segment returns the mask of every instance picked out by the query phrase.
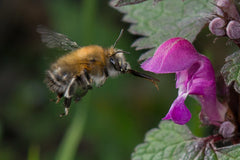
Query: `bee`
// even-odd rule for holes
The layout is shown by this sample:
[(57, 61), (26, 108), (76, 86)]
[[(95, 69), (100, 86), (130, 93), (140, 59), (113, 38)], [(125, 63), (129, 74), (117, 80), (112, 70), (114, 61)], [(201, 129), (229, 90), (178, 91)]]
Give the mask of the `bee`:
[[(69, 52), (68, 53), (57, 59), (50, 67), (46, 72), (46, 76), (44, 81), (49, 89), (53, 92), (57, 94), (57, 98), (56, 103), (58, 103), (63, 97), (64, 99), (63, 103), (65, 108), (65, 112), (59, 116), (68, 115), (69, 110), (72, 100), (78, 101), (87, 94), (88, 90), (95, 86), (99, 87), (103, 85), (108, 77), (114, 77), (122, 73), (129, 73), (136, 76), (149, 80), (158, 88), (156, 82), (160, 80), (147, 75), (136, 71), (131, 69), (130, 65), (126, 60), (124, 54), (128, 53), (128, 52), (115, 48), (116, 45), (122, 35), (123, 31), (122, 29), (118, 37), (113, 46), (109, 48), (104, 48), (100, 46), (96, 45), (92, 45), (81, 47), (75, 42), (70, 39), (65, 35), (53, 31), (43, 26), (37, 26), (37, 32), (40, 33), (42, 42), (46, 44), (49, 48), (59, 48)], [(78, 88), (81, 92), (77, 94), (77, 90)]]

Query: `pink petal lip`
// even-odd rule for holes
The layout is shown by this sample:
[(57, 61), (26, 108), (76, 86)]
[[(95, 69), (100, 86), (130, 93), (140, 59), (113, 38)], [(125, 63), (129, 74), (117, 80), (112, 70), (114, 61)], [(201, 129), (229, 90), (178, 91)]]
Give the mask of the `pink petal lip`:
[(163, 120), (167, 120), (171, 119), (174, 123), (181, 125), (183, 125), (187, 123), (191, 118), (191, 114), (187, 107), (185, 106), (184, 102), (187, 96), (187, 94), (183, 94), (183, 95), (177, 97), (173, 103), (169, 111), (165, 117), (164, 116)]

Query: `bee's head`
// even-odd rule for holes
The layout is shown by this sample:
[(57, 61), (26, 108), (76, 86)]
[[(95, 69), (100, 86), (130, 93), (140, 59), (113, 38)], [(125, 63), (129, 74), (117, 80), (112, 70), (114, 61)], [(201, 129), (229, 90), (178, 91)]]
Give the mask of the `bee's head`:
[[(138, 77), (144, 78), (152, 82), (158, 90), (158, 88), (156, 82), (160, 81), (159, 80), (147, 75), (143, 73), (138, 72), (134, 70), (132, 70), (129, 64), (125, 59), (124, 55), (125, 53), (129, 54), (130, 53), (119, 49), (114, 48), (121, 37), (123, 33), (123, 29), (122, 29), (118, 37), (113, 46), (108, 49), (107, 52), (109, 59), (108, 68), (109, 66), (109, 71), (113, 71), (108, 73), (117, 73), (116, 72), (128, 73)], [(115, 74), (111, 74), (113, 75)]]
[(110, 49), (109, 47), (109, 61), (110, 65), (114, 67), (115, 69), (115, 70), (119, 71), (124, 72), (128, 69), (130, 69), (130, 65), (129, 64), (126, 60), (124, 54), (127, 53), (129, 53), (122, 50), (113, 48), (112, 46)]
[(122, 29), (118, 37), (113, 46), (110, 47), (107, 51), (107, 52), (109, 59), (110, 65), (112, 65), (115, 69), (115, 70), (123, 72), (131, 67), (130, 66), (127, 61), (126, 63), (124, 54), (128, 54), (130, 53), (116, 48), (115, 48), (117, 43), (121, 37), (123, 33), (123, 29)]

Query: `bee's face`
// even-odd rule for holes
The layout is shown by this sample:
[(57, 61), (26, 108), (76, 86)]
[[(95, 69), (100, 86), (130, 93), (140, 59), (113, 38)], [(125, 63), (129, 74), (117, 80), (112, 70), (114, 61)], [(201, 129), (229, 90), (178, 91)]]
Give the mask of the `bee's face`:
[(113, 54), (110, 55), (109, 59), (110, 65), (112, 65), (113, 66), (115, 70), (123, 72), (127, 70), (128, 69), (130, 69), (130, 65), (129, 64), (125, 59), (123, 51), (116, 49), (115, 48)]
[(121, 71), (126, 70), (127, 64), (125, 60), (124, 55), (121, 53), (117, 53), (119, 54), (116, 54), (110, 57), (109, 62), (110, 60), (110, 62), (117, 71)]

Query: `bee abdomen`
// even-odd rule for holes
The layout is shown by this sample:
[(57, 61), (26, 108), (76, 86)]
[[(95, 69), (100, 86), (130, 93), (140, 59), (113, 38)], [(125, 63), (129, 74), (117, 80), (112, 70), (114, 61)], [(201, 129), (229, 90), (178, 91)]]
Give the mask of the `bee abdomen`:
[(65, 79), (62, 78), (62, 76), (55, 74), (52, 71), (48, 70), (46, 74), (45, 82), (50, 90), (53, 92), (56, 92), (58, 94), (63, 94), (65, 91), (67, 87), (67, 83)]

